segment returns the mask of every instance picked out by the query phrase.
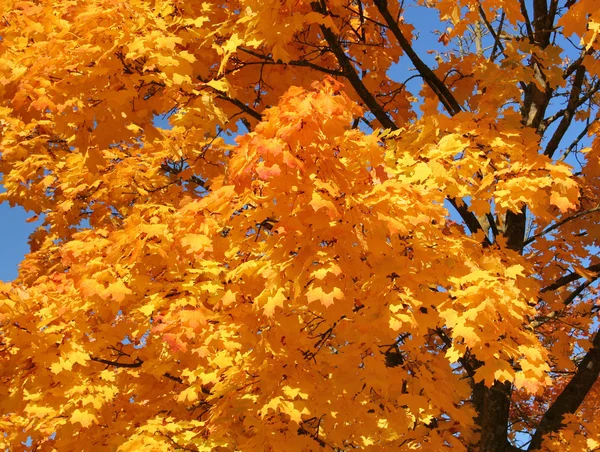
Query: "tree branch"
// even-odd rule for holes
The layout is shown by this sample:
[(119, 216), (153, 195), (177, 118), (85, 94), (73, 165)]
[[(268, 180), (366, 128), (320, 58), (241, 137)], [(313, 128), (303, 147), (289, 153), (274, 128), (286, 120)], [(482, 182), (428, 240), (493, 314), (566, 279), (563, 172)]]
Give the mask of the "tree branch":
[[(577, 108), (582, 105), (588, 100), (596, 93), (600, 90), (600, 80), (598, 80), (582, 97), (577, 100), (575, 107)], [(546, 127), (553, 122), (559, 118), (564, 116), (567, 111), (569, 111), (568, 107), (561, 110), (544, 120), (544, 124)]]
[[(385, 129), (397, 130), (396, 124), (392, 121), (383, 108), (363, 83), (338, 40), (336, 34), (330, 29), (324, 25), (320, 25), (321, 31), (331, 50), (336, 57), (344, 75), (359, 96)], [(311, 2), (312, 10), (324, 15), (328, 15), (325, 5), (320, 2)]]
[(593, 208), (585, 211), (579, 212), (573, 215), (553, 224), (545, 229), (539, 233), (532, 236), (525, 241), (523, 245), (526, 246), (530, 244), (538, 238), (543, 236), (549, 233), (567, 223), (583, 216), (596, 212), (600, 211), (600, 205)]
[(245, 104), (238, 99), (232, 98), (223, 93), (219, 92), (217, 96), (218, 99), (221, 99), (229, 102), (241, 109), (245, 113), (261, 122), (263, 116), (255, 110)]
[(490, 61), (493, 61), (495, 58), (495, 53), (497, 48), (501, 49), (500, 50), (500, 54), (504, 52), (504, 47), (501, 42), (500, 38), (500, 34), (503, 26), (505, 15), (504, 10), (502, 13), (498, 30), (497, 33), (487, 18), (480, 1), (478, 1), (478, 9), (480, 16), (494, 40), (494, 44), (492, 50)]
[(562, 119), (547, 145), (543, 154), (551, 158), (558, 147), (563, 137), (567, 131), (577, 108), (581, 92), (582, 84), (585, 78), (586, 70), (585, 66), (579, 66), (576, 71), (567, 106), (564, 112)]
[(389, 28), (396, 38), (402, 49), (409, 58), (426, 83), (427, 83), (437, 96), (452, 117), (461, 111), (460, 105), (446, 86), (436, 75), (420, 58), (413, 49), (411, 45), (405, 37), (387, 7), (387, 0), (375, 0), (374, 2), (380, 13), (383, 17)]
[[(570, 274), (563, 276), (555, 281), (555, 282), (541, 289), (542, 293), (556, 290), (566, 285), (583, 277), (583, 276), (577, 273), (570, 273)], [(600, 263), (588, 266), (585, 270), (594, 273), (600, 274)]]
[(100, 358), (95, 357), (90, 355), (90, 359), (93, 361), (108, 365), (109, 366), (121, 368), (137, 368), (142, 366), (143, 362), (140, 358), (136, 358), (133, 363), (121, 363), (117, 361), (113, 361), (107, 360)]
[(549, 43), (551, 29), (547, 26), (553, 24), (548, 24), (548, 20), (549, 18), (547, 0), (533, 0), (533, 10), (534, 12), (533, 23), (535, 43), (544, 49)]
[(571, 153), (580, 142), (587, 134), (592, 124), (589, 119), (586, 121), (586, 125), (584, 128), (579, 134), (571, 143), (567, 149), (563, 154), (560, 159), (562, 161)]
[[(137, 368), (141, 367), (144, 362), (143, 360), (137, 357), (135, 359), (132, 363), (121, 363), (117, 361), (112, 361), (96, 357), (90, 355), (90, 360), (110, 366), (120, 368)], [(165, 377), (180, 384), (183, 384), (183, 380), (179, 377), (174, 376), (168, 372), (166, 372), (162, 375)]]
[(575, 413), (585, 398), (600, 374), (600, 332), (597, 332), (593, 341), (592, 346), (578, 366), (577, 370), (572, 378), (558, 397), (545, 413), (532, 439), (528, 450), (535, 450), (540, 448), (544, 436), (552, 432), (556, 432), (560, 429), (564, 415)]
[(571, 74), (577, 70), (579, 66), (583, 63), (585, 56), (590, 55), (594, 52), (594, 48), (591, 46), (590, 48), (582, 52), (582, 54), (574, 61), (568, 66), (563, 75), (563, 79), (567, 79)]
[[(590, 286), (600, 278), (600, 273), (594, 277), (581, 284), (568, 295), (563, 302), (563, 305), (566, 307), (570, 305), (584, 290)], [(538, 316), (535, 320), (530, 323), (529, 328), (535, 329), (546, 323), (552, 319), (557, 318), (561, 314), (561, 310), (556, 310), (545, 316)]]
[[(459, 214), (467, 226), (470, 232), (473, 234), (477, 233), (480, 230), (484, 230), (480, 222), (475, 215), (475, 214), (470, 211), (464, 201), (453, 198), (447, 198), (450, 203), (455, 209)], [(485, 236), (484, 241), (484, 246), (488, 246), (492, 244), (490, 243), (489, 237)]]
[(522, 16), (523, 16), (528, 38), (531, 43), (535, 42), (534, 41), (533, 29), (531, 23), (525, 2), (525, 0), (519, 0), (520, 7)]
[(238, 47), (238, 50), (248, 54), (265, 61), (264, 65), (265, 64), (290, 65), (289, 66), (307, 67), (333, 76), (343, 76), (344, 74), (342, 71), (326, 68), (310, 62), (305, 60), (295, 60), (284, 63), (279, 61), (275, 61), (271, 56), (261, 54), (252, 50), (242, 47)]

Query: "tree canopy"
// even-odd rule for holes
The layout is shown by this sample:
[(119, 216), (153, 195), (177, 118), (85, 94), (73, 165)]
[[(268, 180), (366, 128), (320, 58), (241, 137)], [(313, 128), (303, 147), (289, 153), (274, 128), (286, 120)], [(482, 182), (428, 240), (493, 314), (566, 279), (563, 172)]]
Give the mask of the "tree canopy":
[[(5, 450), (231, 451), (394, 450), (443, 451), (600, 450), (598, 294), (600, 230), (599, 52), (600, 11), (593, 0), (235, 0), (198, 2), (179, 0), (1, 0), (0, 29), (0, 199), (33, 212), (31, 221), (41, 220), (15, 281), (0, 285), (0, 447)], [(436, 21), (415, 19), (435, 13)]]

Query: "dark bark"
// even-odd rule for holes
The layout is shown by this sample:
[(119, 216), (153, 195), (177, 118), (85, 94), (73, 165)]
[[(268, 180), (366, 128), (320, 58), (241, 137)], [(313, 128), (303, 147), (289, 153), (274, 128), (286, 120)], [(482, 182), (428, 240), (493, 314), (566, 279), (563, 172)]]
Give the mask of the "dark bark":
[(508, 415), (510, 406), (511, 392), (511, 383), (507, 382), (503, 383), (496, 381), (492, 386), (488, 388), (482, 382), (474, 384), (473, 391), (473, 401), (478, 414), (476, 422), (480, 430), (479, 452), (503, 452), (509, 448), (509, 444), (507, 439), (508, 423)]
[(520, 253), (522, 251), (525, 238), (526, 226), (526, 210), (524, 206), (520, 212), (516, 213), (511, 211), (507, 211), (505, 220), (506, 224), (504, 235), (507, 240), (507, 247)]

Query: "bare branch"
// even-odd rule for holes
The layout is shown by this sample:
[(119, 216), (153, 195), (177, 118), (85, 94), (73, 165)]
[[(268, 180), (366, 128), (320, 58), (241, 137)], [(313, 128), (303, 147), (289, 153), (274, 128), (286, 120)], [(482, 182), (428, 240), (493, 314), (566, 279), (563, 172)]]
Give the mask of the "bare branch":
[(589, 214), (600, 211), (600, 205), (593, 208), (585, 211), (579, 212), (556, 223), (548, 227), (539, 233), (534, 235), (529, 238), (524, 242), (524, 246), (528, 245), (534, 241), (538, 238), (543, 236), (547, 234), (565, 224), (576, 219)]
[(494, 44), (490, 58), (490, 61), (494, 61), (496, 49), (499, 48), (501, 53), (504, 52), (504, 47), (501, 42), (500, 38), (500, 34), (503, 26), (505, 15), (504, 10), (502, 13), (498, 30), (497, 33), (487, 18), (480, 1), (478, 1), (478, 10), (483, 21), (492, 36), (494, 40)]
[[(600, 80), (598, 80), (581, 98), (577, 100), (576, 104), (576, 108), (582, 105), (600, 90)], [(564, 116), (569, 110), (568, 107), (558, 111), (551, 116), (544, 120), (544, 124), (547, 126), (559, 118)]]
[(519, 0), (520, 7), (524, 20), (528, 37), (530, 42), (533, 43), (534, 41), (534, 37), (533, 30), (527, 9), (526, 5), (525, 0)]
[[(447, 198), (450, 203), (455, 209), (459, 214), (467, 226), (470, 232), (474, 234), (481, 230), (485, 232), (480, 222), (475, 215), (468, 208), (464, 201), (453, 198)], [(488, 246), (492, 244), (489, 239), (486, 235), (484, 241), (484, 246)]]
[[(599, 274), (583, 283), (575, 289), (567, 296), (563, 302), (563, 305), (566, 307), (570, 305), (583, 291), (594, 283), (600, 278), (600, 274)], [(562, 314), (562, 310), (556, 310), (547, 315), (542, 316), (538, 316), (529, 326), (530, 328), (535, 329), (546, 323), (551, 320), (557, 318)]]
[(560, 159), (562, 161), (576, 148), (581, 141), (588, 133), (591, 126), (592, 122), (588, 119), (584, 128), (572, 142), (563, 154)]

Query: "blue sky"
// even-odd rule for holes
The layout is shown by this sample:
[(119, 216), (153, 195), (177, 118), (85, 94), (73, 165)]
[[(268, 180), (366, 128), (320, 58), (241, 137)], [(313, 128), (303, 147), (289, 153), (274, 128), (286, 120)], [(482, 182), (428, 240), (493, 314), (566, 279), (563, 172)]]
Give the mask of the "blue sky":
[(29, 250), (27, 242), (29, 234), (34, 230), (37, 225), (28, 223), (25, 220), (33, 215), (28, 213), (20, 207), (10, 208), (7, 202), (0, 205), (0, 280), (5, 281), (13, 280), (17, 275), (18, 265)]

